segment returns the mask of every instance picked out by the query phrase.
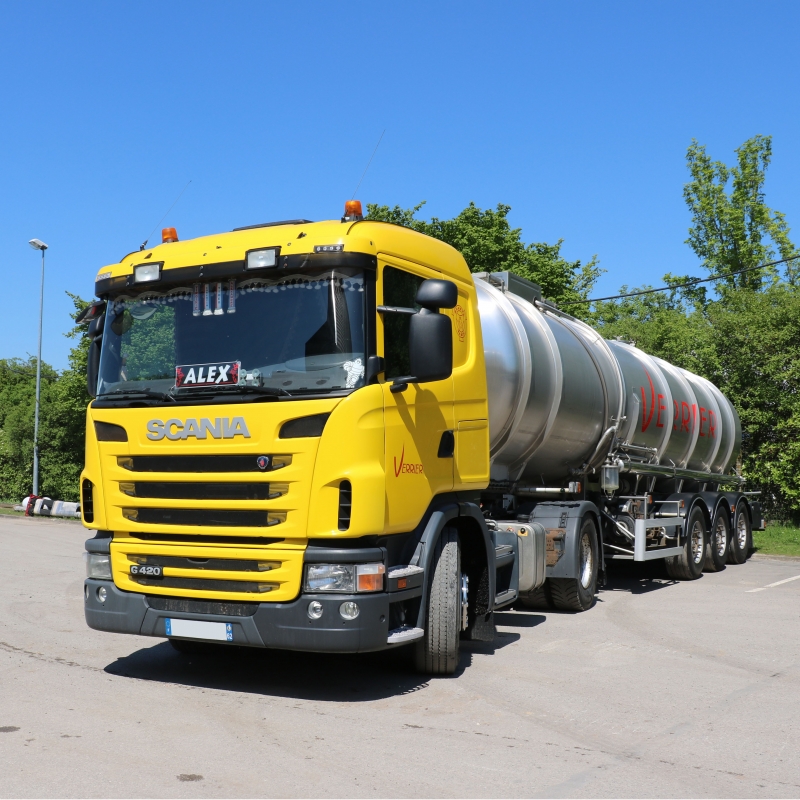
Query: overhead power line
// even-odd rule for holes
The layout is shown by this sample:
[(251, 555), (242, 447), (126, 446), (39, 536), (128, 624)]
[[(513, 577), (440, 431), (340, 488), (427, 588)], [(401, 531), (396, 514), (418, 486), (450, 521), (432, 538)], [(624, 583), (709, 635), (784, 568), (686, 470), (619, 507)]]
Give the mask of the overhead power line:
[(569, 306), (621, 299), (694, 286), (698, 284), (712, 281), (748, 272), (766, 268), (799, 259), (800, 255), (797, 255), (757, 266), (715, 275), (704, 279), (697, 278), (685, 282), (652, 289), (644, 290), (612, 296), (560, 303), (559, 307)]

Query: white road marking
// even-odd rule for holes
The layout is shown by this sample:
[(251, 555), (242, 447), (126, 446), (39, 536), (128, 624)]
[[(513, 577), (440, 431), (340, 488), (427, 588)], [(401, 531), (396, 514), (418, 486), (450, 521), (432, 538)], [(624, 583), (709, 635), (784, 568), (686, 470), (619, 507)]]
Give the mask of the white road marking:
[(792, 577), (770, 584), (766, 586), (750, 590), (746, 590), (746, 593), (760, 592), (766, 589), (772, 588), (780, 585), (800, 579), (800, 575)]

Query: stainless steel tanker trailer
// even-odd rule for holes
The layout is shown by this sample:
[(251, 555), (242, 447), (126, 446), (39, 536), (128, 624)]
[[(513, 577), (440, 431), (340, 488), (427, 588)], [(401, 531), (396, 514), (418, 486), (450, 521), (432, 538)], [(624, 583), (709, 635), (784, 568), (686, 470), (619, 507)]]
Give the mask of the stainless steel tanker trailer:
[[(496, 608), (516, 601), (527, 606), (583, 611), (592, 605), (598, 580), (604, 580), (609, 560), (624, 559), (640, 562), (664, 558), (669, 576), (687, 580), (746, 560), (752, 547), (752, 529), (764, 527), (760, 506), (734, 469), (742, 446), (739, 416), (730, 401), (708, 380), (645, 353), (628, 343), (604, 340), (595, 330), (546, 301), (537, 285), (508, 272), (475, 275), (486, 362), (489, 408), (491, 481), (480, 501), (497, 540)], [(503, 575), (503, 551), (515, 554)]]

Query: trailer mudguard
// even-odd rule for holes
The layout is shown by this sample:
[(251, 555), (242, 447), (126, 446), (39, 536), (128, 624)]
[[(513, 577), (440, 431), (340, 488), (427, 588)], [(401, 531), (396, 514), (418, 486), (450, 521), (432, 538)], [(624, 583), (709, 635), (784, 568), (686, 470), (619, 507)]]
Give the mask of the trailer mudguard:
[[(602, 529), (599, 521), (600, 515), (596, 505), (589, 501), (546, 502), (538, 504), (531, 515), (531, 520), (540, 523), (547, 531), (548, 563), (546, 570), (547, 578), (578, 578), (580, 561), (579, 551), (581, 522), (588, 513), (594, 517), (598, 533), (598, 553), (602, 555)], [(598, 567), (603, 568), (602, 559)]]
[[(666, 501), (679, 501), (678, 509), (680, 515), (684, 520), (684, 525), (694, 507), (698, 504), (703, 511), (706, 524), (706, 533), (710, 532), (714, 512), (719, 501), (722, 497), (722, 493), (712, 492), (695, 493), (689, 492), (682, 492), (670, 494)], [(668, 504), (662, 504), (664, 511), (671, 514), (675, 511), (676, 506), (668, 502)], [(681, 542), (686, 533), (684, 529), (681, 533)]]

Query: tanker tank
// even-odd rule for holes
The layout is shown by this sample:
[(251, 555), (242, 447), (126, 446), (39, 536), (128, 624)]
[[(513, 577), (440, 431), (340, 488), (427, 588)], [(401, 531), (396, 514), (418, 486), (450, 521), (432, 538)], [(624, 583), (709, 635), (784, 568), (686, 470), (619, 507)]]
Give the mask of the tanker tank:
[(604, 340), (596, 330), (543, 301), (539, 287), (509, 272), (475, 274), (487, 374), (492, 481), (546, 485), (594, 470), (609, 459), (632, 471), (665, 476), (670, 475), (722, 483), (735, 463), (742, 445), (739, 416), (730, 401), (708, 380), (649, 355), (628, 343)]

